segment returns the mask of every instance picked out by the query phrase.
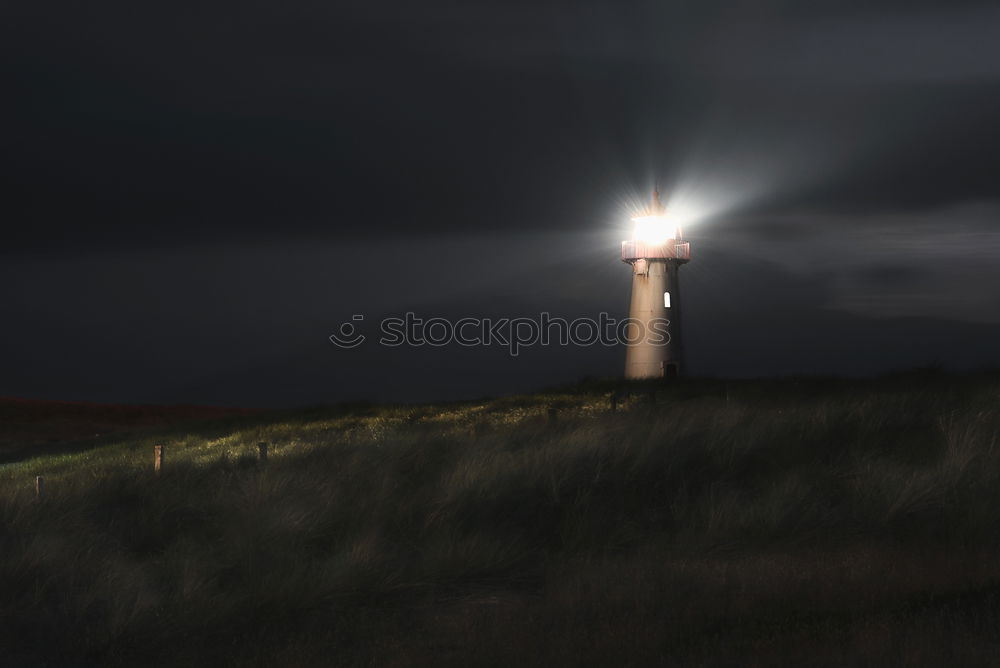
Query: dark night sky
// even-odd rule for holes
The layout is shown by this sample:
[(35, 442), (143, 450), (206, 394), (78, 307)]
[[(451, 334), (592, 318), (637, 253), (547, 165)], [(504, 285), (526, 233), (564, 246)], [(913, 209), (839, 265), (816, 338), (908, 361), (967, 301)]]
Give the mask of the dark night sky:
[(0, 172), (0, 303), (2, 307), (0, 395), (138, 402), (189, 402), (256, 405), (315, 403), (349, 398), (422, 399), (493, 394), (620, 372), (623, 349), (533, 347), (515, 360), (496, 348), (336, 349), (326, 337), (358, 312), (369, 322), (410, 310), (425, 316), (625, 315), (630, 275), (617, 256), (629, 212), (657, 181), (675, 210), (690, 212), (693, 261), (683, 271), (689, 370), (700, 375), (827, 373), (865, 374), (926, 364), (966, 369), (1000, 365), (1000, 8), (989, 2), (624, 2), (591, 0), (512, 2), (67, 2), (15, 0), (0, 8)]

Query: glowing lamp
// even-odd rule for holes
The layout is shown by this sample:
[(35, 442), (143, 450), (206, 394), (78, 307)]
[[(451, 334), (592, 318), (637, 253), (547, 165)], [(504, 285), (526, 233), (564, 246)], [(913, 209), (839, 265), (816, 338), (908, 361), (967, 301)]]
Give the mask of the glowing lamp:
[(652, 244), (660, 244), (672, 238), (677, 238), (677, 230), (671, 224), (667, 217), (663, 215), (646, 215), (632, 218), (632, 220), (635, 223), (633, 235), (633, 239)]

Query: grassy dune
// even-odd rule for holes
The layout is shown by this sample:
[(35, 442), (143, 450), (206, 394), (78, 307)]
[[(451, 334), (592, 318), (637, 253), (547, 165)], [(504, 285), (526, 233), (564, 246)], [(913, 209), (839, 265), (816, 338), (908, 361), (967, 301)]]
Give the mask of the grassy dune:
[[(913, 374), (878, 380), (688, 381), (658, 389), (652, 403), (642, 387), (611, 414), (608, 387), (599, 383), (538, 395), (446, 405), (337, 407), (228, 418), (190, 429), (160, 428), (91, 443), (85, 449), (25, 458), (0, 466), (0, 665), (546, 666), (551, 665), (991, 665), (1000, 652), (1000, 377)], [(165, 471), (152, 474), (152, 444), (168, 443)], [(266, 467), (255, 461), (258, 440), (272, 444)], [(34, 475), (46, 475), (46, 497), (34, 498)]]

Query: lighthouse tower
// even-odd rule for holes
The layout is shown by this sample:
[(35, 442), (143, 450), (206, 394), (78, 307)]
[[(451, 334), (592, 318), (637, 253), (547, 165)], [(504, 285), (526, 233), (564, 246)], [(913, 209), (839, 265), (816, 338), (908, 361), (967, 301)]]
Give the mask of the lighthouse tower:
[(681, 230), (670, 223), (658, 191), (654, 189), (649, 209), (644, 215), (634, 218), (635, 228), (632, 239), (622, 242), (622, 261), (632, 266), (633, 277), (625, 368), (625, 378), (630, 379), (642, 379), (675, 377), (681, 374), (682, 362), (679, 283), (678, 278), (679, 268), (690, 260), (690, 245), (682, 239)]

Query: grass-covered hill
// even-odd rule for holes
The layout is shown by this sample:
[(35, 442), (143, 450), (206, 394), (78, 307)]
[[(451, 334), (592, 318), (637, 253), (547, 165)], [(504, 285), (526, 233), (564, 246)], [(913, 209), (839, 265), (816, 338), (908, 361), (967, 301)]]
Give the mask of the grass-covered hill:
[[(1000, 654), (1000, 377), (914, 374), (876, 380), (686, 381), (659, 388), (651, 399), (642, 387), (610, 412), (611, 385), (593, 384), (537, 395), (442, 405), (398, 406), (358, 405), (234, 417), (122, 434), (0, 464), (0, 666), (205, 666), (896, 665), (992, 665)], [(166, 443), (164, 470), (153, 473), (153, 444)], [(270, 443), (268, 462), (257, 462), (257, 442)], [(45, 475), (45, 494), (35, 498), (35, 475)]]
[(0, 464), (42, 454), (71, 451), (95, 442), (103, 436), (147, 429), (157, 426), (212, 419), (233, 415), (251, 415), (257, 411), (246, 409), (181, 405), (166, 406), (152, 405), (121, 405), (71, 401), (50, 401), (0, 397)]

